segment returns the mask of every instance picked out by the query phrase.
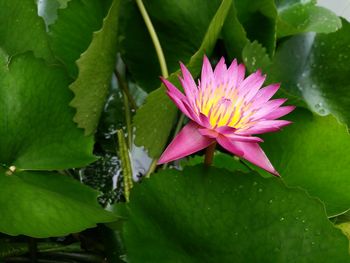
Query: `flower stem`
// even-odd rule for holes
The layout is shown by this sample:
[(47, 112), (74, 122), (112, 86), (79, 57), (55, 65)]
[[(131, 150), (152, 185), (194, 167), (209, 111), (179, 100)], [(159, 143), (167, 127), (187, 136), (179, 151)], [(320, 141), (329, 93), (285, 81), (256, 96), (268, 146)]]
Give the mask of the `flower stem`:
[(213, 159), (214, 152), (216, 147), (216, 142), (213, 143), (206, 148), (204, 163), (207, 167), (211, 166)]
[(118, 71), (116, 68), (114, 71), (116, 78), (117, 76), (118, 83), (120, 88), (125, 94), (126, 95), (131, 107), (133, 110), (137, 110), (137, 105), (133, 97), (130, 93), (128, 86), (128, 83), (127, 85), (126, 81)]
[(126, 125), (128, 137), (128, 148), (131, 149), (132, 145), (132, 134), (131, 119), (130, 106), (134, 109), (136, 110), (136, 104), (131, 95), (129, 92), (128, 86), (123, 78), (117, 70), (116, 68), (115, 70), (115, 74), (117, 78), (119, 86), (120, 89), (122, 94), (124, 107)]
[[(157, 35), (154, 27), (145, 7), (142, 1), (143, 0), (136, 0), (137, 5), (146, 25), (153, 43), (158, 59), (160, 66), (162, 76), (166, 78), (169, 76), (165, 58), (159, 39)], [(158, 160), (156, 159), (155, 158), (152, 162), (150, 167), (146, 175), (146, 177), (148, 177), (153, 173), (156, 168)]]
[(163, 77), (167, 78), (169, 74), (168, 75), (168, 71), (166, 63), (164, 54), (157, 35), (153, 25), (148, 14), (142, 1), (143, 0), (136, 0), (136, 2), (143, 18), (145, 23), (148, 30), (156, 51), (160, 66), (162, 74)]

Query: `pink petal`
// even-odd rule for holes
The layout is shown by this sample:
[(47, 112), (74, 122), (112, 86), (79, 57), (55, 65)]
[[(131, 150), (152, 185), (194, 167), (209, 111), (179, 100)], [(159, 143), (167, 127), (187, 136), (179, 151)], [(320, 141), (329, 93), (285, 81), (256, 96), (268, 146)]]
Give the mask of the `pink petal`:
[(237, 133), (243, 135), (261, 134), (264, 133), (278, 131), (283, 127), (288, 125), (292, 123), (292, 122), (284, 120), (266, 120), (258, 122), (257, 123), (249, 127), (242, 129), (238, 130)]
[(184, 94), (179, 91), (172, 83), (165, 79), (166, 78), (161, 77), (162, 83), (166, 86), (167, 90), (167, 94), (170, 98), (183, 113), (189, 118), (195, 121), (199, 121), (197, 116), (192, 109), (196, 109), (195, 108), (188, 105), (188, 101)]
[(261, 71), (257, 71), (249, 76), (243, 81), (239, 87), (239, 92), (240, 96), (245, 96), (245, 101), (250, 101), (256, 94), (259, 90), (263, 84), (266, 78), (266, 76), (261, 75)]
[(204, 136), (206, 136), (210, 138), (217, 138), (219, 135), (220, 134), (215, 131), (216, 130), (204, 128), (199, 128), (198, 131)]
[(235, 141), (246, 142), (253, 142), (257, 143), (259, 142), (263, 142), (263, 139), (262, 139), (258, 137), (249, 136), (236, 134), (227, 134), (224, 136), (230, 139)]
[(197, 123), (202, 124), (200, 125), (207, 128), (211, 128), (211, 125), (207, 116), (202, 113), (199, 114), (199, 120), (201, 120)]
[(227, 68), (226, 66), (224, 57), (221, 57), (220, 61), (217, 64), (214, 71), (214, 77), (217, 82), (218, 80), (220, 85), (223, 79), (226, 74)]
[(204, 56), (203, 60), (203, 64), (201, 74), (201, 79), (200, 84), (203, 91), (210, 88), (214, 88), (210, 86), (213, 86), (214, 84), (214, 77), (212, 68), (210, 62), (206, 56)]
[(277, 84), (272, 84), (263, 88), (259, 90), (253, 102), (253, 107), (258, 107), (263, 104), (267, 102), (277, 91), (279, 89), (280, 85), (279, 83), (275, 83)]
[(296, 107), (297, 106), (284, 106), (275, 110), (269, 114), (264, 117), (267, 119), (271, 119), (269, 120), (276, 119), (277, 119), (287, 114), (288, 114), (293, 111)]
[(173, 85), (173, 84), (163, 77), (159, 77), (161, 78), (161, 80), (167, 89), (168, 92), (172, 94), (172, 96), (174, 96), (180, 99), (184, 99), (185, 97), (185, 95), (181, 92), (179, 91), (177, 87)]
[(183, 78), (179, 77), (179, 79), (184, 89), (186, 95), (191, 102), (194, 103), (196, 95), (198, 90), (195, 82), (191, 74), (184, 64), (180, 62), (181, 71), (182, 71)]
[(217, 138), (217, 142), (225, 149), (235, 155), (241, 157), (244, 155), (244, 152), (240, 149), (227, 138), (224, 136), (220, 136)]
[(161, 156), (157, 164), (167, 163), (184, 157), (201, 150), (207, 147), (216, 140), (204, 136), (199, 133), (198, 129), (201, 126), (192, 121), (186, 125), (174, 139), (166, 149)]
[(252, 115), (251, 119), (253, 120), (257, 120), (261, 118), (267, 119), (265, 116), (269, 114), (275, 110), (280, 106), (288, 100), (286, 99), (279, 98), (281, 99), (277, 99), (266, 102), (257, 112)]
[[(274, 175), (279, 176), (278, 172), (276, 171), (272, 165), (263, 151), (260, 147), (258, 143), (243, 142), (239, 142), (230, 140), (229, 139), (224, 137), (220, 137), (220, 141), (218, 138), (218, 143), (227, 150), (232, 153), (241, 157), (258, 166)], [(242, 154), (237, 154), (237, 153), (241, 153)]]
[(181, 111), (188, 117), (192, 119), (191, 115), (187, 109), (184, 105), (183, 101), (174, 95), (173, 93), (167, 92), (167, 94), (170, 98)]
[(217, 127), (216, 130), (218, 132), (222, 134), (229, 134), (233, 133), (238, 129), (228, 126), (219, 126), (221, 127)]
[(230, 85), (234, 87), (238, 87), (242, 82), (244, 80), (245, 74), (245, 68), (243, 64), (237, 64), (237, 60), (235, 58), (231, 64), (228, 69), (227, 71), (227, 75), (230, 77), (231, 81), (230, 80)]

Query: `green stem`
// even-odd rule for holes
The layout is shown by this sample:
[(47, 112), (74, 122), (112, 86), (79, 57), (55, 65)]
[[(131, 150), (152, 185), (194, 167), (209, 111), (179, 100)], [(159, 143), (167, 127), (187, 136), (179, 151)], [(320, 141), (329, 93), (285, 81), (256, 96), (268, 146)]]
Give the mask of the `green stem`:
[(129, 91), (128, 85), (127, 84), (124, 79), (116, 69), (115, 70), (115, 74), (117, 78), (123, 97), (123, 102), (125, 110), (125, 118), (127, 131), (128, 137), (128, 148), (131, 149), (132, 145), (132, 131), (131, 118), (129, 102), (131, 106), (135, 111), (137, 108), (137, 106), (134, 100)]
[(215, 151), (216, 146), (216, 142), (213, 143), (206, 148), (204, 163), (207, 167), (211, 166), (213, 160), (213, 156)]
[(156, 51), (160, 66), (162, 74), (163, 77), (167, 78), (169, 74), (168, 75), (168, 71), (164, 54), (157, 35), (153, 25), (142, 1), (143, 0), (136, 0), (136, 2), (143, 18), (145, 23), (148, 30)]
[[(142, 1), (143, 0), (136, 0), (137, 5), (143, 18), (150, 35), (151, 38), (157, 55), (160, 66), (161, 72), (163, 77), (167, 78), (169, 75), (167, 67), (165, 58), (160, 42), (150, 18), (144, 5)], [(149, 177), (155, 170), (157, 165), (158, 160), (154, 159), (151, 164), (149, 169), (145, 177)]]
[(151, 174), (155, 171), (157, 165), (158, 159), (154, 159), (151, 164), (149, 169), (145, 177), (148, 178), (149, 178)]
[(135, 110), (138, 108), (136, 103), (133, 97), (130, 93), (128, 86), (125, 80), (117, 70), (116, 71), (116, 68), (114, 72), (117, 78), (120, 89), (125, 93), (132, 109)]
[(128, 138), (128, 148), (131, 149), (132, 145), (132, 130), (131, 123), (130, 108), (128, 102), (127, 97), (124, 91), (123, 93), (122, 91), (123, 95), (123, 99), (125, 111), (126, 126), (127, 130)]
[(117, 134), (119, 146), (119, 158), (120, 156), (123, 172), (124, 193), (127, 203), (129, 200), (130, 189), (133, 187), (132, 173), (132, 169), (130, 157), (127, 145), (126, 146), (124, 134), (122, 130), (117, 130)]

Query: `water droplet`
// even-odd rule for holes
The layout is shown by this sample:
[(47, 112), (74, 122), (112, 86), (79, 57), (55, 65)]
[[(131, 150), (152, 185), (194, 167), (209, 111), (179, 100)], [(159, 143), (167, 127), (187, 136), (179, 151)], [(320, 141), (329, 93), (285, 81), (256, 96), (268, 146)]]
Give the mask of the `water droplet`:
[(320, 109), (319, 112), (319, 114), (324, 115), (326, 113), (325, 109)]
[(262, 192), (264, 190), (260, 188), (259, 187), (258, 192)]
[(303, 229), (306, 231), (309, 231), (309, 229), (307, 228)]
[(273, 202), (272, 198), (270, 201), (269, 199), (269, 204), (272, 204)]
[(284, 221), (285, 219), (286, 218), (282, 217), (281, 216), (280, 221)]

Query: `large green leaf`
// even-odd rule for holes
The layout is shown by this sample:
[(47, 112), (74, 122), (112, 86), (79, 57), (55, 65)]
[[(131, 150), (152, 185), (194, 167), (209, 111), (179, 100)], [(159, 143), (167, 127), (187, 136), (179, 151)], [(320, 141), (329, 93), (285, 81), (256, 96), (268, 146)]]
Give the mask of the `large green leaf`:
[(37, 7), (34, 0), (25, 1), (19, 0), (0, 0), (0, 47), (4, 49), (7, 54), (13, 55), (27, 51), (34, 51), (35, 56), (46, 59), (53, 62), (53, 57), (49, 47), (47, 34), (46, 34), (44, 21), (37, 15)]
[(245, 30), (242, 25), (238, 19), (237, 14), (237, 9), (235, 5), (235, 0), (233, 0), (233, 4), (231, 4), (230, 9), (227, 15), (222, 31), (222, 36), (226, 51), (230, 59), (234, 59), (235, 58), (240, 59), (242, 55), (242, 50), (248, 41), (247, 35)]
[(264, 136), (265, 141), (262, 145), (267, 155), (276, 168), (280, 173), (287, 184), (293, 186), (299, 186), (305, 189), (313, 196), (315, 196), (322, 200), (325, 204), (329, 215), (335, 215), (344, 212), (350, 208), (350, 179), (349, 175), (350, 159), (350, 138), (345, 126), (339, 124), (333, 116), (321, 117), (311, 114), (308, 110), (300, 109), (291, 114), (286, 118), (294, 122), (291, 126), (287, 127), (281, 132)]
[(0, 67), (0, 139), (1, 143), (0, 152), (0, 162), (9, 166), (14, 165), (21, 169), (36, 169), (45, 170), (62, 169), (83, 166), (95, 160), (92, 154), (93, 141), (91, 137), (84, 137), (82, 130), (78, 129), (72, 120), (74, 112), (72, 108), (68, 106), (73, 94), (68, 89), (69, 80), (64, 69), (58, 66), (46, 64), (42, 59), (37, 59), (30, 53), (12, 57), (8, 62), (2, 57)]
[[(175, 1), (171, 0), (149, 0), (144, 2), (146, 9), (149, 14), (158, 36), (164, 52), (169, 72), (175, 72), (179, 67), (179, 61), (186, 62), (197, 51), (201, 44), (211, 20), (219, 6), (221, 1), (216, 0), (212, 1), (205, 1), (204, 5), (202, 0), (179, 0)], [(121, 12), (121, 27), (120, 38), (121, 52), (124, 60), (133, 76), (144, 90), (151, 91), (159, 87), (160, 66), (148, 31), (135, 2), (136, 1), (123, 1)]]
[(68, 2), (67, 7), (57, 11), (57, 19), (54, 24), (49, 26), (50, 40), (50, 44), (55, 56), (65, 64), (71, 76), (76, 77), (78, 70), (75, 62), (87, 48), (92, 40), (93, 32), (101, 29), (103, 20), (110, 6), (111, 0), (73, 0)]
[(123, 228), (123, 237), (130, 262), (245, 262), (284, 263), (296, 262), (300, 263), (319, 262), (350, 262), (347, 238), (327, 220), (323, 206), (318, 200), (310, 198), (304, 191), (288, 188), (277, 178), (264, 179), (253, 173), (229, 172), (223, 169), (213, 168), (206, 170), (201, 166), (187, 168), (183, 171), (167, 170), (155, 175), (134, 188), (130, 202), (126, 207), (120, 207), (120, 215), (125, 217)]
[(110, 87), (111, 77), (115, 67), (117, 47), (117, 38), (118, 18), (120, 2), (119, 0), (114, 0), (107, 16), (104, 21), (102, 29), (99, 31), (94, 33), (93, 39), (89, 47), (81, 56), (77, 62), (79, 69), (79, 74), (77, 79), (70, 87), (76, 96), (70, 104), (78, 110), (73, 120), (78, 123), (78, 126), (85, 129), (85, 134), (88, 135), (92, 134), (96, 130), (105, 101)]
[[(148, 151), (149, 155), (156, 158), (159, 157), (165, 145), (176, 118), (177, 110), (174, 104), (167, 96), (165, 92), (165, 87), (162, 85), (161, 87), (154, 91), (147, 97), (146, 102), (137, 112), (134, 118), (134, 122), (136, 129), (136, 136), (135, 143), (140, 146), (144, 146)], [(190, 59), (188, 63), (186, 64), (191, 73), (196, 77), (200, 72), (203, 57), (205, 53), (210, 54), (213, 49), (222, 27), (231, 4), (231, 0), (223, 0), (208, 28), (207, 32), (199, 49)], [(173, 83), (177, 82), (177, 86), (180, 87), (177, 76), (181, 73), (177, 70), (168, 78)]]
[(341, 27), (341, 21), (339, 17), (331, 11), (325, 8), (315, 5), (317, 1), (291, 1), (293, 2), (282, 3), (284, 2), (278, 4), (278, 37), (282, 37), (306, 32), (329, 33), (336, 31)]
[(274, 0), (261, 0), (257, 1), (235, 0), (238, 18), (247, 33), (247, 37), (251, 42), (256, 40), (260, 43), (265, 47), (266, 47), (269, 54), (273, 54), (275, 49), (276, 35), (276, 28), (277, 12)]
[(325, 34), (316, 34), (312, 33), (296, 36), (284, 42), (278, 50), (273, 61), (273, 65), (270, 72), (275, 81), (281, 81), (288, 92), (303, 98), (306, 102), (311, 110), (321, 115), (333, 114), (340, 120), (349, 125), (350, 121), (350, 83), (348, 79), (350, 72), (350, 25), (347, 21), (343, 20), (343, 27), (335, 33)]
[(54, 173), (44, 172), (17, 172), (11, 175), (0, 172), (0, 184), (4, 187), (0, 193), (0, 232), (12, 235), (17, 235), (22, 234), (34, 237), (41, 237), (60, 236), (80, 231), (94, 226), (98, 223), (114, 221), (116, 219), (114, 215), (102, 209), (98, 204), (96, 200), (98, 193), (90, 188), (66, 176)]

